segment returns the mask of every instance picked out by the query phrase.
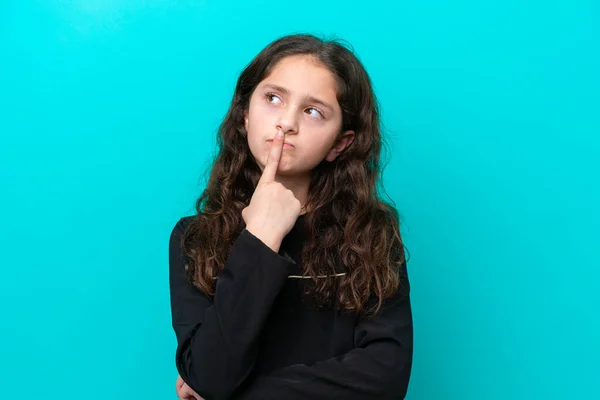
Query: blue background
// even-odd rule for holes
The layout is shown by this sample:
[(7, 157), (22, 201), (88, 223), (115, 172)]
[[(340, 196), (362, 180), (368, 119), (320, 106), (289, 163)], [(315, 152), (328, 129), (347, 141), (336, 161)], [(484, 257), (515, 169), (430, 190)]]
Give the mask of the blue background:
[(167, 254), (169, 232), (179, 217), (192, 213), (193, 203), (203, 187), (202, 173), (213, 155), (216, 128), (226, 111), (238, 73), (262, 47), (282, 34), (308, 32), (348, 39), (370, 72), (380, 99), (391, 146), (385, 176), (386, 189), (402, 214), (404, 239), (410, 251), (416, 345), (409, 399), (600, 399), (597, 377), (600, 360), (599, 284), (600, 124), (600, 7), (598, 1), (516, 1), (432, 0), (405, 2), (142, 1), (138, 0), (5, 1), (0, 2), (0, 398), (175, 399), (174, 337), (170, 325)]

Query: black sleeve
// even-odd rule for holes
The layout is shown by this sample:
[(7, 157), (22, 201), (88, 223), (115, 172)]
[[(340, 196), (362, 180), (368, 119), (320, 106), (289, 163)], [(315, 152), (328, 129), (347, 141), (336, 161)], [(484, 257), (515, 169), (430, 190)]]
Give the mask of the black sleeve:
[(385, 301), (378, 314), (358, 324), (355, 330), (355, 348), (343, 355), (310, 365), (293, 365), (273, 372), (268, 375), (258, 377), (238, 399), (251, 400), (284, 399), (288, 400), (303, 399), (342, 399), (346, 400), (403, 399), (407, 391), (412, 366), (413, 346), (413, 328), (411, 307), (409, 294), (410, 290), (405, 264), (403, 264), (403, 277), (400, 289), (394, 297)]
[(182, 218), (172, 230), (169, 248), (169, 272), (172, 322), (177, 338), (176, 365), (181, 378), (194, 390), (204, 398), (214, 400), (227, 399), (251, 372), (257, 355), (257, 339), (275, 298), (289, 275), (293, 262), (281, 256), (248, 231), (244, 229), (234, 244), (217, 282), (215, 296), (211, 299), (187, 281), (185, 273), (185, 259), (181, 247), (181, 237), (187, 221)]

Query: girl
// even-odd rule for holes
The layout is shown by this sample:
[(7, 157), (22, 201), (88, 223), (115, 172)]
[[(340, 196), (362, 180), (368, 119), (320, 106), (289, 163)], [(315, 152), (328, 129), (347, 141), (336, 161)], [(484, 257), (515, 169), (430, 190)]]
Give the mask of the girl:
[(239, 76), (232, 103), (217, 135), (219, 150), (206, 188), (197, 203), (197, 215), (180, 219), (172, 231), (170, 242), (170, 284), (172, 320), (177, 339), (176, 364), (180, 376), (176, 385), (180, 399), (402, 399), (406, 393), (412, 364), (413, 330), (406, 265), (396, 209), (381, 200), (377, 190), (380, 178), (379, 159), (382, 142), (377, 105), (369, 77), (358, 59), (341, 44), (307, 35), (291, 35), (274, 41), (256, 56)]

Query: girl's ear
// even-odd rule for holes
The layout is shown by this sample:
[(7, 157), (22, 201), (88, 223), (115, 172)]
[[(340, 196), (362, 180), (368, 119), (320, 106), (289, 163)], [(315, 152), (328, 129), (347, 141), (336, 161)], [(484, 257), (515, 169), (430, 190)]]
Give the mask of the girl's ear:
[(246, 133), (248, 130), (248, 112), (247, 108), (244, 112), (244, 126)]
[(342, 151), (350, 145), (354, 141), (355, 133), (352, 129), (347, 131), (343, 132), (327, 155), (326, 160), (330, 162), (334, 161)]

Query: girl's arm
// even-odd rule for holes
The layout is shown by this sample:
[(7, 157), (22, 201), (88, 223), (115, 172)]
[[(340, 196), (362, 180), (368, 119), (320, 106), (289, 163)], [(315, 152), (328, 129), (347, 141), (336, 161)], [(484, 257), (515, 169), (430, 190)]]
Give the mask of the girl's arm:
[(294, 262), (279, 255), (245, 229), (234, 244), (216, 285), (216, 294), (212, 299), (187, 282), (185, 274), (185, 260), (181, 248), (181, 236), (189, 220), (184, 218), (178, 222), (171, 233), (169, 253), (172, 323), (177, 337), (176, 366), (181, 377), (191, 388), (203, 397), (211, 400), (227, 399), (249, 374), (254, 364), (257, 352), (257, 338), (275, 299), (290, 273)]
[(293, 365), (259, 377), (249, 385), (238, 399), (253, 400), (284, 399), (288, 400), (313, 399), (341, 399), (350, 400), (385, 399), (403, 399), (406, 394), (412, 365), (413, 345), (413, 330), (411, 306), (409, 294), (410, 288), (404, 263), (402, 270), (401, 288), (393, 298), (386, 300), (377, 315), (359, 324), (355, 330), (355, 348), (343, 355), (310, 365)]

